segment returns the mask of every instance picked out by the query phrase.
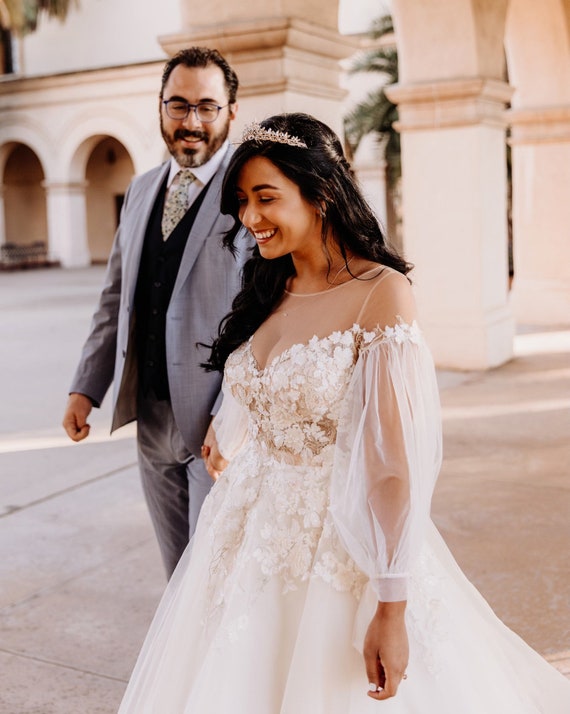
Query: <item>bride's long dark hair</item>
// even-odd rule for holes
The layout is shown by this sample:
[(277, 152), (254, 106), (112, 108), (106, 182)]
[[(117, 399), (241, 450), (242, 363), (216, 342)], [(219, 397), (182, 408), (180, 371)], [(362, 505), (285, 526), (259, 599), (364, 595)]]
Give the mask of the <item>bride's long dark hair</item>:
[[(236, 189), (238, 179), (243, 166), (253, 157), (262, 156), (268, 159), (290, 180), (296, 184), (305, 200), (323, 213), (322, 232), (323, 242), (331, 231), (346, 262), (348, 252), (387, 266), (407, 275), (411, 267), (386, 241), (377, 219), (361, 193), (337, 135), (326, 125), (308, 114), (291, 113), (274, 116), (261, 122), (262, 127), (278, 132), (284, 132), (303, 141), (307, 148), (267, 140), (251, 139), (243, 142), (233, 155), (224, 178), (221, 203), (222, 213), (231, 215), (236, 223), (224, 238), (224, 246), (235, 252), (235, 239), (241, 227)], [(204, 369), (222, 371), (228, 355), (251, 336), (269, 315), (282, 298), (288, 278), (295, 272), (290, 254), (271, 260), (262, 258), (256, 246), (244, 267), (242, 288), (234, 300), (231, 311), (221, 322), (218, 336), (211, 347), (211, 354)]]

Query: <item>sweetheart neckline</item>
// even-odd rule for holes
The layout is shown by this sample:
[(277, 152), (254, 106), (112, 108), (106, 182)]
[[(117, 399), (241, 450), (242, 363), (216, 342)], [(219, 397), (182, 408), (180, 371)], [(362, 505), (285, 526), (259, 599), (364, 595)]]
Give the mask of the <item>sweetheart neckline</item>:
[(359, 331), (363, 333), (372, 333), (378, 337), (382, 336), (387, 337), (391, 336), (397, 328), (406, 328), (411, 331), (420, 330), (415, 319), (410, 323), (408, 323), (399, 318), (395, 326), (388, 325), (384, 328), (377, 327), (375, 330), (366, 330), (356, 323), (344, 330), (336, 330), (323, 337), (319, 337), (315, 334), (307, 340), (302, 342), (295, 342), (289, 346), (284, 348), (281, 352), (266, 362), (265, 366), (261, 367), (259, 362), (253, 351), (253, 340), (255, 333), (249, 337), (245, 344), (248, 351), (252, 365), (257, 373), (262, 375), (277, 363), (295, 348), (308, 347), (314, 341), (320, 343), (330, 339), (334, 335), (338, 334), (341, 337), (349, 333), (354, 334)]

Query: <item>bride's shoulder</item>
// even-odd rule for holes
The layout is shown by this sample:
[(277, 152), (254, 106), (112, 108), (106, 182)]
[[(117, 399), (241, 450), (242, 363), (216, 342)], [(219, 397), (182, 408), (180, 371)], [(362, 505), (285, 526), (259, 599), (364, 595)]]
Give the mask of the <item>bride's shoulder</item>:
[(359, 271), (354, 276), (362, 282), (367, 284), (369, 291), (383, 290), (388, 292), (397, 291), (403, 291), (405, 294), (411, 290), (411, 282), (404, 274), (393, 268), (376, 262), (368, 261), (359, 267)]
[(361, 319), (367, 323), (376, 322), (382, 326), (395, 324), (399, 321), (411, 322), (415, 319), (416, 311), (414, 298), (410, 280), (403, 273), (384, 265), (376, 264), (359, 277), (368, 283), (363, 302)]

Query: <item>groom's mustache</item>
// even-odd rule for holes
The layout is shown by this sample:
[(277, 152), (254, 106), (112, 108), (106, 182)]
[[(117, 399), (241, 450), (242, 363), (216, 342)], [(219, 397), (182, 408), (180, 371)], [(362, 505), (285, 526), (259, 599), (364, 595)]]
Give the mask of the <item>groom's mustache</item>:
[(185, 129), (177, 129), (174, 133), (174, 139), (181, 139), (194, 138), (199, 139), (207, 143), (209, 139), (209, 135), (204, 132), (196, 131), (192, 131)]

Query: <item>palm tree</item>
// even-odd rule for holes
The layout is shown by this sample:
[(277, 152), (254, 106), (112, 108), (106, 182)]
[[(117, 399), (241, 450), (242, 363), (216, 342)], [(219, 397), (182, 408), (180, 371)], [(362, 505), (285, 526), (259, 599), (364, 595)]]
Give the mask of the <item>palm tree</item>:
[[(398, 119), (398, 108), (387, 96), (383, 88), (398, 82), (398, 58), (395, 44), (384, 43), (377, 48), (364, 54), (355, 61), (349, 71), (353, 74), (363, 72), (380, 74), (384, 81), (380, 88), (371, 92), (345, 117), (344, 126), (348, 154), (354, 155), (362, 139), (369, 134), (374, 134), (380, 145), (385, 163), (386, 205), (388, 234), (396, 246), (402, 249), (401, 200), (401, 160), (400, 135), (393, 126)], [(372, 24), (371, 37), (378, 40), (395, 33), (391, 15), (383, 15)]]
[[(397, 106), (388, 99), (383, 87), (395, 84), (398, 80), (398, 58), (395, 46), (380, 46), (357, 59), (349, 70), (351, 74), (363, 72), (383, 74), (385, 81), (383, 86), (372, 92), (346, 116), (344, 122), (345, 134), (350, 153), (354, 154), (362, 139), (369, 134), (374, 133), (382, 146), (386, 162), (387, 182), (389, 187), (394, 187), (401, 174), (400, 149), (400, 135), (393, 127), (398, 118)], [(384, 15), (373, 23), (371, 37), (377, 39), (393, 34), (394, 28), (391, 15)]]
[(63, 21), (67, 16), (72, 6), (78, 6), (80, 0), (0, 0), (0, 73), (8, 73), (13, 71), (12, 52), (12, 38), (36, 31), (41, 14), (45, 14), (49, 17), (55, 17)]

